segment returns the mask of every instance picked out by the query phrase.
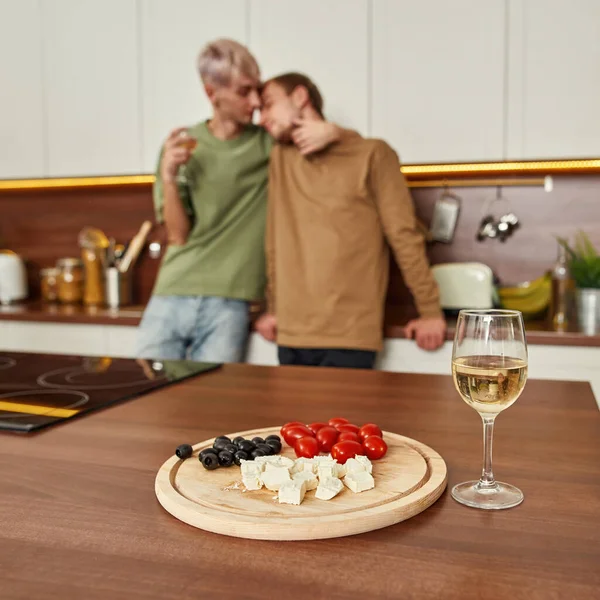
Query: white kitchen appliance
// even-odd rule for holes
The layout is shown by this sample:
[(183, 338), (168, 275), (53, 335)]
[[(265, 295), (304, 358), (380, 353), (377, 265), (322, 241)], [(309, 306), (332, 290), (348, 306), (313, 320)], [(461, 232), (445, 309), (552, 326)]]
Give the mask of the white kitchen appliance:
[(487, 265), (475, 262), (458, 262), (439, 264), (432, 266), (432, 271), (440, 289), (440, 300), (442, 308), (447, 311), (457, 311), (461, 309), (488, 309), (494, 307), (494, 295), (493, 272)]
[(25, 299), (28, 294), (27, 276), (24, 263), (20, 256), (9, 250), (0, 250), (0, 304), (6, 305), (19, 300)]

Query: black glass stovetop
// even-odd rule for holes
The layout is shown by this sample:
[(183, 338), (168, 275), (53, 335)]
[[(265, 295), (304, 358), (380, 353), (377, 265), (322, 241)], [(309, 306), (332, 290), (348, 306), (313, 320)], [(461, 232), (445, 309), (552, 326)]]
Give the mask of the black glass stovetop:
[(0, 352), (0, 430), (27, 432), (35, 431), (141, 395), (148, 392), (218, 368), (218, 364), (187, 361), (141, 360), (100, 357), (86, 357)]

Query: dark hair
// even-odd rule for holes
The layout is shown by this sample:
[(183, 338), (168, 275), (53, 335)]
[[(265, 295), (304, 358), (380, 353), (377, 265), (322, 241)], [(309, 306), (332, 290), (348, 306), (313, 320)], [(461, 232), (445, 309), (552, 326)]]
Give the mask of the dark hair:
[(307, 76), (303, 74), (295, 72), (288, 72), (272, 78), (264, 84), (275, 83), (281, 86), (289, 96), (297, 87), (302, 86), (307, 90), (309, 100), (312, 106), (321, 117), (324, 118), (323, 109), (324, 102), (321, 94), (315, 83)]

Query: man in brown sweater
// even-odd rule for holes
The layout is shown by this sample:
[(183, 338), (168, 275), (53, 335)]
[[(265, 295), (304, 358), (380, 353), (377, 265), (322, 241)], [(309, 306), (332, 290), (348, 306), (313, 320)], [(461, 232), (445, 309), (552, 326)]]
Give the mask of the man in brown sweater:
[(268, 281), (267, 312), (257, 323), (257, 329), (266, 339), (278, 342), (279, 363), (364, 368), (372, 368), (382, 344), (383, 317), (388, 278), (390, 247), (414, 297), (420, 317), (406, 325), (407, 334), (415, 337), (420, 348), (433, 350), (444, 344), (445, 324), (440, 307), (438, 289), (427, 262), (422, 235), (417, 231), (413, 205), (395, 151), (383, 140), (367, 139), (352, 131), (345, 132), (338, 143), (307, 158), (297, 148), (303, 143), (296, 127), (300, 121), (323, 119), (323, 101), (317, 86), (303, 74), (289, 73), (272, 79), (264, 85), (262, 96), (261, 123), (279, 143), (272, 151), (270, 160), (266, 244)]

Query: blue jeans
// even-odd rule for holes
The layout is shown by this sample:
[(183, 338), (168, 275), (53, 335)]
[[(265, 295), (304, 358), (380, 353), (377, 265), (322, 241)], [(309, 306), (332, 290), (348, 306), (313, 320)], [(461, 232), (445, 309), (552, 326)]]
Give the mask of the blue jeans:
[(171, 359), (186, 359), (195, 361), (220, 363), (239, 362), (243, 359), (249, 332), (249, 306), (246, 301), (216, 297), (174, 296), (152, 296), (146, 309), (139, 327), (136, 354), (138, 358)]

